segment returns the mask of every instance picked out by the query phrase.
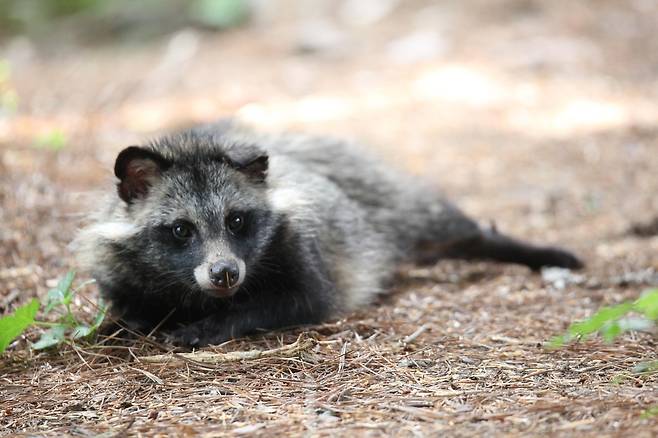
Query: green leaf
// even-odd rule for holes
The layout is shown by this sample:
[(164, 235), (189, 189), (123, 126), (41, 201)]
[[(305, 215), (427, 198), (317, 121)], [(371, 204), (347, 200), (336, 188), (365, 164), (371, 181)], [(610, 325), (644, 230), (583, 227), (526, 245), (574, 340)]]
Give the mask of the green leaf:
[(85, 337), (90, 335), (94, 330), (93, 328), (87, 325), (79, 325), (74, 328), (74, 329), (71, 335), (72, 339), (77, 339)]
[(639, 299), (634, 302), (634, 308), (637, 312), (641, 313), (648, 318), (654, 320), (658, 320), (658, 289), (654, 289), (645, 291)]
[(59, 129), (55, 129), (43, 134), (38, 136), (35, 141), (34, 146), (41, 149), (48, 149), (54, 151), (58, 151), (66, 147), (67, 143), (67, 139), (65, 134)]
[(604, 325), (605, 326), (601, 330), (601, 334), (602, 334), (606, 342), (611, 343), (618, 336), (623, 332), (622, 328), (618, 321), (612, 321)]
[(60, 289), (56, 288), (48, 291), (47, 298), (46, 304), (47, 303), (44, 310), (44, 314), (48, 314), (55, 307), (62, 304), (64, 299), (64, 295)]
[(65, 298), (68, 299), (73, 296), (72, 286), (75, 276), (75, 271), (71, 270), (58, 282), (57, 287), (62, 293)]
[(74, 294), (78, 291), (91, 284), (97, 283), (95, 279), (88, 279), (90, 280), (85, 281), (72, 290), (72, 294), (73, 292)]
[(87, 337), (93, 334), (99, 327), (103, 321), (105, 317), (107, 310), (107, 306), (102, 298), (99, 298), (97, 304), (97, 312), (95, 315), (91, 325), (81, 324), (77, 325), (74, 329), (71, 335), (73, 339), (77, 339)]
[(568, 335), (559, 335), (561, 336), (556, 336), (552, 338), (550, 342), (548, 344), (548, 348), (555, 349), (561, 347), (567, 343), (572, 339), (572, 337)]
[(632, 378), (631, 376), (621, 373), (616, 375), (611, 379), (611, 383), (615, 385), (620, 385)]
[(81, 324), (75, 327), (71, 335), (73, 339), (77, 339), (87, 337), (91, 335), (96, 331), (103, 321), (106, 315), (107, 307), (102, 299), (99, 299), (98, 304), (98, 311), (95, 316), (91, 326), (85, 324)]
[(603, 328), (609, 322), (617, 320), (633, 309), (633, 303), (622, 303), (612, 307), (605, 307), (601, 309), (591, 317), (583, 321), (572, 324), (568, 329), (568, 333), (572, 336), (586, 336), (595, 333)]
[(33, 322), (40, 305), (39, 301), (35, 297), (28, 303), (20, 307), (16, 310), (14, 315), (17, 320), (23, 324)]
[(658, 415), (658, 404), (647, 409), (642, 413), (641, 418), (644, 419), (649, 419), (654, 417)]
[(98, 309), (98, 311), (94, 318), (93, 322), (92, 323), (92, 327), (94, 331), (101, 325), (106, 315), (107, 310), (107, 306), (105, 302), (104, 302), (102, 298), (99, 298), (97, 303)]
[(44, 349), (61, 343), (65, 340), (65, 332), (67, 327), (63, 324), (59, 324), (49, 329), (43, 333), (39, 340), (34, 344), (32, 346), (33, 349), (38, 350)]
[(59, 281), (56, 287), (48, 292), (46, 306), (44, 310), (44, 314), (47, 314), (56, 307), (63, 304), (67, 304), (71, 302), (73, 295), (72, 284), (75, 277), (75, 271), (68, 271), (66, 275)]
[(249, 8), (246, 0), (195, 0), (191, 5), (190, 15), (201, 23), (205, 25), (217, 28), (226, 28), (238, 25), (246, 21), (249, 15)]
[[(588, 319), (571, 324), (567, 331), (567, 334), (553, 338), (549, 344), (550, 348), (557, 348), (577, 337), (583, 337), (600, 332), (607, 342), (611, 342), (622, 333), (630, 331), (650, 330), (658, 320), (658, 289), (653, 289), (644, 292), (642, 296), (634, 302), (625, 302), (615, 306), (602, 308)], [(624, 317), (631, 312), (641, 313), (645, 317)]]
[(28, 328), (33, 322), (40, 305), (37, 299), (33, 298), (30, 302), (16, 309), (16, 311), (12, 314), (0, 319), (0, 353), (4, 352), (11, 342)]
[(633, 372), (638, 373), (636, 374), (647, 373), (653, 373), (658, 372), (658, 361), (651, 361), (649, 362), (642, 362), (638, 364), (634, 367)]

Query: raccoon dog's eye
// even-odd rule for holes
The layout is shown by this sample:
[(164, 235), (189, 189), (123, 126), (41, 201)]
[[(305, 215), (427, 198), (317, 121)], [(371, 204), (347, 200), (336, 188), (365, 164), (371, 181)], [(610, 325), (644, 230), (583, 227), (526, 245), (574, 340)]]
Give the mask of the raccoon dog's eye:
[(177, 239), (183, 241), (189, 239), (193, 234), (193, 229), (191, 225), (184, 222), (177, 222), (171, 228), (173, 236)]
[(244, 218), (242, 214), (238, 213), (232, 213), (227, 217), (226, 224), (230, 232), (235, 233), (239, 232), (243, 228), (244, 224)]

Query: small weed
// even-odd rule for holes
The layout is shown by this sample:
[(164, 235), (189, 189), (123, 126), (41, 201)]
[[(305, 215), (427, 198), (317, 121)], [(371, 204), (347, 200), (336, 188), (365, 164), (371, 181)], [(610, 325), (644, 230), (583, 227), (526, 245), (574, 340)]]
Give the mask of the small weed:
[[(658, 288), (645, 291), (636, 301), (626, 302), (610, 307), (605, 307), (601, 309), (588, 319), (571, 324), (566, 333), (552, 339), (548, 344), (548, 348), (559, 348), (574, 340), (589, 337), (599, 332), (609, 344), (622, 334), (629, 331), (647, 331), (655, 329), (658, 319)], [(638, 363), (631, 372), (636, 376), (645, 376), (658, 373), (658, 361)], [(611, 383), (619, 384), (628, 379), (632, 379), (632, 375), (622, 374), (615, 377)], [(643, 414), (643, 418), (653, 417), (658, 414), (658, 406), (647, 409)]]
[(12, 314), (0, 319), (0, 355), (7, 348), (12, 341), (30, 327), (35, 326), (48, 327), (36, 343), (32, 344), (32, 348), (36, 350), (42, 349), (83, 338), (87, 338), (94, 334), (104, 319), (107, 307), (99, 300), (97, 312), (90, 325), (78, 320), (71, 309), (76, 292), (92, 282), (86, 282), (73, 289), (73, 283), (75, 276), (74, 271), (69, 271), (64, 278), (60, 280), (57, 286), (49, 291), (46, 298), (46, 302), (43, 306), (43, 316), (57, 314), (55, 321), (40, 321), (35, 319), (38, 311), (42, 304), (35, 298), (28, 303), (20, 307)]
[(612, 342), (623, 333), (630, 331), (647, 331), (655, 327), (658, 320), (658, 288), (645, 291), (635, 302), (625, 302), (615, 306), (602, 308), (588, 319), (571, 324), (566, 333), (552, 339), (548, 346), (552, 348), (558, 348), (574, 340), (593, 335), (597, 333), (601, 334), (607, 342)]
[(657, 406), (653, 406), (647, 409), (641, 414), (641, 418), (646, 419), (652, 418), (658, 415), (658, 404)]
[(243, 0), (196, 0), (191, 2), (190, 15), (200, 23), (213, 28), (223, 29), (236, 26), (247, 20), (249, 13), (249, 5)]
[(9, 82), (11, 74), (9, 63), (4, 60), (0, 60), (0, 114), (4, 113), (11, 114), (15, 113), (18, 107), (18, 96), (14, 89), (11, 87)]
[(41, 149), (46, 149), (54, 151), (58, 151), (64, 149), (67, 145), (67, 137), (60, 129), (54, 129), (38, 136), (35, 141), (34, 146)]
[(0, 353), (4, 352), (5, 350), (13, 340), (21, 334), (30, 326), (34, 323), (34, 319), (39, 308), (39, 301), (35, 298), (28, 303), (20, 307), (12, 314), (0, 319)]

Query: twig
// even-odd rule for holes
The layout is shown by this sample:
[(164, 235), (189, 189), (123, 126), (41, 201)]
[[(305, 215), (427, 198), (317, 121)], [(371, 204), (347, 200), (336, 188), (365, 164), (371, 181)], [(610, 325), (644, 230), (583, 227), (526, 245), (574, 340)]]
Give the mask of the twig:
[(301, 335), (294, 343), (277, 348), (266, 350), (255, 350), (239, 351), (224, 353), (201, 351), (189, 353), (177, 353), (139, 357), (139, 362), (152, 363), (162, 363), (184, 361), (190, 360), (196, 362), (204, 364), (215, 364), (233, 362), (244, 360), (253, 360), (261, 358), (278, 356), (283, 357), (290, 357), (307, 350), (315, 345), (315, 341), (310, 338), (305, 338)]
[(155, 383), (159, 385), (164, 385), (164, 381), (157, 376), (145, 370), (139, 369), (140, 368), (128, 367), (131, 369), (142, 374), (148, 378), (150, 380)]
[(126, 436), (126, 435), (128, 431), (134, 423), (135, 421), (135, 417), (131, 417), (128, 421), (120, 430), (108, 436), (112, 437), (110, 438), (121, 437)]
[(347, 349), (348, 343), (346, 342), (348, 341), (344, 342), (342, 347), (340, 357), (338, 371), (339, 374), (343, 372), (345, 366), (346, 360)]
[(427, 324), (423, 324), (414, 332), (410, 335), (406, 336), (402, 341), (405, 345), (412, 342), (416, 339), (423, 333), (428, 330), (429, 326)]

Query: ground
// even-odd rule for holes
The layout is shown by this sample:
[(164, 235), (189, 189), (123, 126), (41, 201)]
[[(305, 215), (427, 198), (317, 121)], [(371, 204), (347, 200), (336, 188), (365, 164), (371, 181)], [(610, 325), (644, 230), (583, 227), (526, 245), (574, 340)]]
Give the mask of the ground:
[[(596, 338), (552, 352), (543, 343), (600, 307), (636, 297), (643, 290), (658, 283), (658, 236), (635, 236), (629, 228), (658, 216), (658, 41), (655, 37), (658, 9), (654, 2), (601, 0), (428, 2), (415, 0), (399, 4), (393, 12), (370, 24), (314, 18), (312, 26), (301, 8), (261, 25), (215, 34), (191, 29), (139, 44), (111, 43), (58, 45), (52, 41), (5, 40), (0, 55), (12, 65), (10, 84), (20, 99), (17, 113), (0, 117), (0, 311), (7, 312), (34, 296), (42, 297), (76, 262), (68, 245), (100, 190), (112, 187), (111, 163), (119, 149), (171, 129), (234, 114), (261, 129), (315, 132), (360, 139), (390, 162), (430, 179), (471, 215), (517, 236), (569, 247), (586, 261), (587, 268), (564, 284), (518, 266), (445, 261), (428, 268), (405, 266), (393, 291), (369, 308), (324, 325), (243, 339), (206, 350), (220, 352), (271, 349), (291, 344), (301, 335), (299, 349), (211, 365), (182, 359), (148, 362), (144, 357), (164, 352), (146, 339), (109, 348), (104, 340), (36, 353), (26, 348), (39, 334), (32, 329), (0, 359), (0, 434), (103, 435), (361, 435), (521, 435), (656, 436), (658, 420), (641, 416), (644, 410), (658, 403), (657, 377), (631, 374), (635, 363), (656, 359), (656, 340), (649, 334), (630, 334), (610, 345)], [(59, 132), (65, 137), (62, 149), (52, 147)], [(97, 292), (92, 285), (82, 293), (93, 300)]]

